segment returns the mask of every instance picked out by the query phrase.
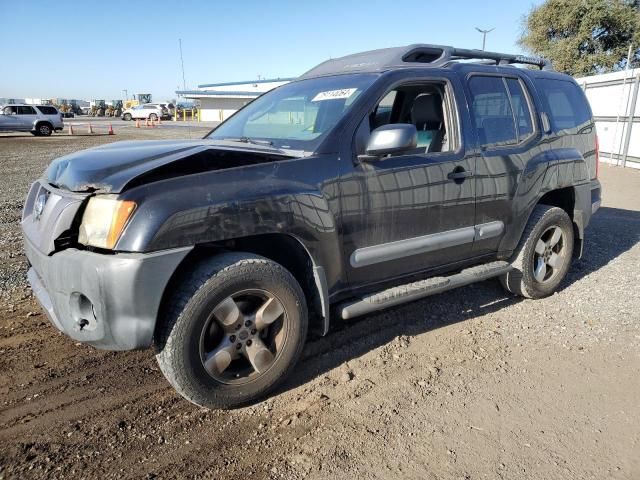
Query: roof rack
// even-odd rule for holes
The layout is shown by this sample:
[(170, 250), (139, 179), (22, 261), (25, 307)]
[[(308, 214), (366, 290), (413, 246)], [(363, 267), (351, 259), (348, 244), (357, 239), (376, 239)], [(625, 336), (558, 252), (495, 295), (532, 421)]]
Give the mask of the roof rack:
[(440, 61), (445, 64), (457, 60), (486, 60), (495, 61), (496, 66), (497, 65), (523, 64), (536, 66), (543, 70), (553, 70), (551, 62), (547, 59), (540, 57), (532, 57), (520, 55), (507, 54), (473, 49), (461, 49), (450, 47), (443, 47), (450, 50), (443, 52), (443, 56)]
[(477, 60), (484, 64), (505, 65), (522, 64), (536, 66), (542, 70), (553, 70), (551, 62), (543, 58), (483, 51), (472, 49), (461, 49), (447, 46), (424, 44), (416, 44), (408, 46), (388, 48), (358, 53), (326, 61), (303, 74), (300, 78), (306, 78), (352, 72), (372, 72), (404, 67), (443, 67), (462, 60)]

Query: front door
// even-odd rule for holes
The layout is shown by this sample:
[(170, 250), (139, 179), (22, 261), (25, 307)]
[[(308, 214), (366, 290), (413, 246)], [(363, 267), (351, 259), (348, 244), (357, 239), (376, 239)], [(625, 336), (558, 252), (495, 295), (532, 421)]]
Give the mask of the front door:
[(364, 119), (356, 136), (356, 150), (363, 150), (359, 140), (363, 129), (369, 132), (379, 126), (394, 123), (413, 123), (418, 130), (418, 149), (412, 153), (392, 156), (369, 162), (354, 162), (353, 171), (346, 175), (341, 183), (343, 238), (349, 281), (354, 286), (390, 280), (396, 277), (454, 263), (467, 258), (471, 255), (474, 237), (475, 195), (474, 171), (475, 157), (466, 155), (462, 136), (461, 119), (456, 106), (465, 102), (457, 102), (448, 78), (396, 86), (374, 107), (370, 115)]

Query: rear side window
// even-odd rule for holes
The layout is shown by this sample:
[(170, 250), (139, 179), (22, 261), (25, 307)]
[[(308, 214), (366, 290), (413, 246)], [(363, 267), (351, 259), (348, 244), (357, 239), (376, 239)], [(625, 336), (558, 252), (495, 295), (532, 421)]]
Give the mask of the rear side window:
[(35, 115), (36, 113), (35, 109), (33, 107), (29, 106), (18, 106), (17, 109), (17, 113), (20, 115)]
[(471, 94), (472, 111), (477, 131), (482, 145), (504, 145), (517, 143), (517, 136), (511, 104), (504, 81), (502, 77), (492, 76), (472, 76), (469, 82), (469, 87)]
[(515, 78), (505, 78), (497, 76), (474, 75), (469, 81), (469, 87), (471, 94), (472, 112), (479, 139), (482, 146), (494, 145), (495, 146), (516, 144), (524, 140), (533, 133), (534, 129), (530, 107), (522, 82)]
[(578, 86), (572, 82), (563, 80), (547, 79), (539, 79), (537, 83), (541, 91), (546, 104), (546, 109), (549, 113), (550, 121), (554, 130), (572, 129), (583, 125), (591, 121), (591, 112), (585, 96)]
[(42, 114), (49, 115), (54, 115), (58, 113), (55, 107), (49, 106), (38, 106), (37, 108), (39, 109)]
[(522, 84), (519, 80), (512, 78), (507, 78), (506, 81), (511, 99), (512, 106), (515, 116), (517, 133), (520, 141), (533, 133), (533, 129), (532, 118), (527, 99), (524, 93)]

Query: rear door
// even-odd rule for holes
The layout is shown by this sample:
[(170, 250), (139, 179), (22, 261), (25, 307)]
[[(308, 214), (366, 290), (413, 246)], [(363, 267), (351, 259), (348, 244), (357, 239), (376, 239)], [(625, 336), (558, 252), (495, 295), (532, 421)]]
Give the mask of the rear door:
[(38, 114), (34, 107), (27, 105), (23, 106), (17, 106), (17, 111), (18, 119), (23, 129), (28, 130), (33, 130), (34, 128), (35, 122), (38, 118)]
[(467, 93), (471, 117), (476, 131), (477, 142), (481, 155), (477, 160), (475, 181), (476, 191), (476, 222), (480, 227), (488, 225), (487, 235), (480, 230), (474, 246), (474, 254), (478, 255), (496, 252), (505, 234), (514, 222), (514, 215), (523, 215), (517, 209), (518, 204), (514, 201), (521, 176), (528, 162), (544, 149), (537, 140), (539, 134), (533, 114), (534, 110), (533, 103), (525, 82), (517, 74), (509, 75), (473, 73), (466, 77), (465, 86)]

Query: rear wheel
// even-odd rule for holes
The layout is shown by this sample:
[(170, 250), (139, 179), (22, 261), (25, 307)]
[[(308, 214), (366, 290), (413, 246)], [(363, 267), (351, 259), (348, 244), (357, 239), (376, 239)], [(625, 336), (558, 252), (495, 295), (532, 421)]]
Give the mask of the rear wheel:
[(574, 236), (573, 226), (571, 220), (566, 212), (560, 208), (543, 205), (537, 205), (534, 210), (526, 227), (512, 263), (513, 270), (499, 278), (505, 289), (512, 293), (529, 298), (542, 298), (554, 293), (568, 271), (573, 254)]
[(153, 113), (149, 115), (149, 119), (153, 121), (155, 121), (159, 118), (158, 117), (155, 113)]
[(123, 118), (123, 120), (127, 121), (131, 121), (132, 119), (132, 115), (129, 113), (125, 113), (122, 118)]
[(53, 130), (51, 125), (47, 123), (38, 123), (36, 127), (36, 135), (41, 136), (49, 136), (51, 135)]
[(198, 405), (211, 408), (231, 408), (252, 402), (272, 391), (291, 371), (302, 350), (307, 330), (307, 310), (304, 294), (293, 276), (279, 264), (258, 256), (240, 253), (228, 253), (203, 262), (190, 272), (189, 277), (182, 280), (178, 289), (166, 305), (167, 312), (159, 327), (157, 359), (161, 369), (169, 381), (184, 398)]

